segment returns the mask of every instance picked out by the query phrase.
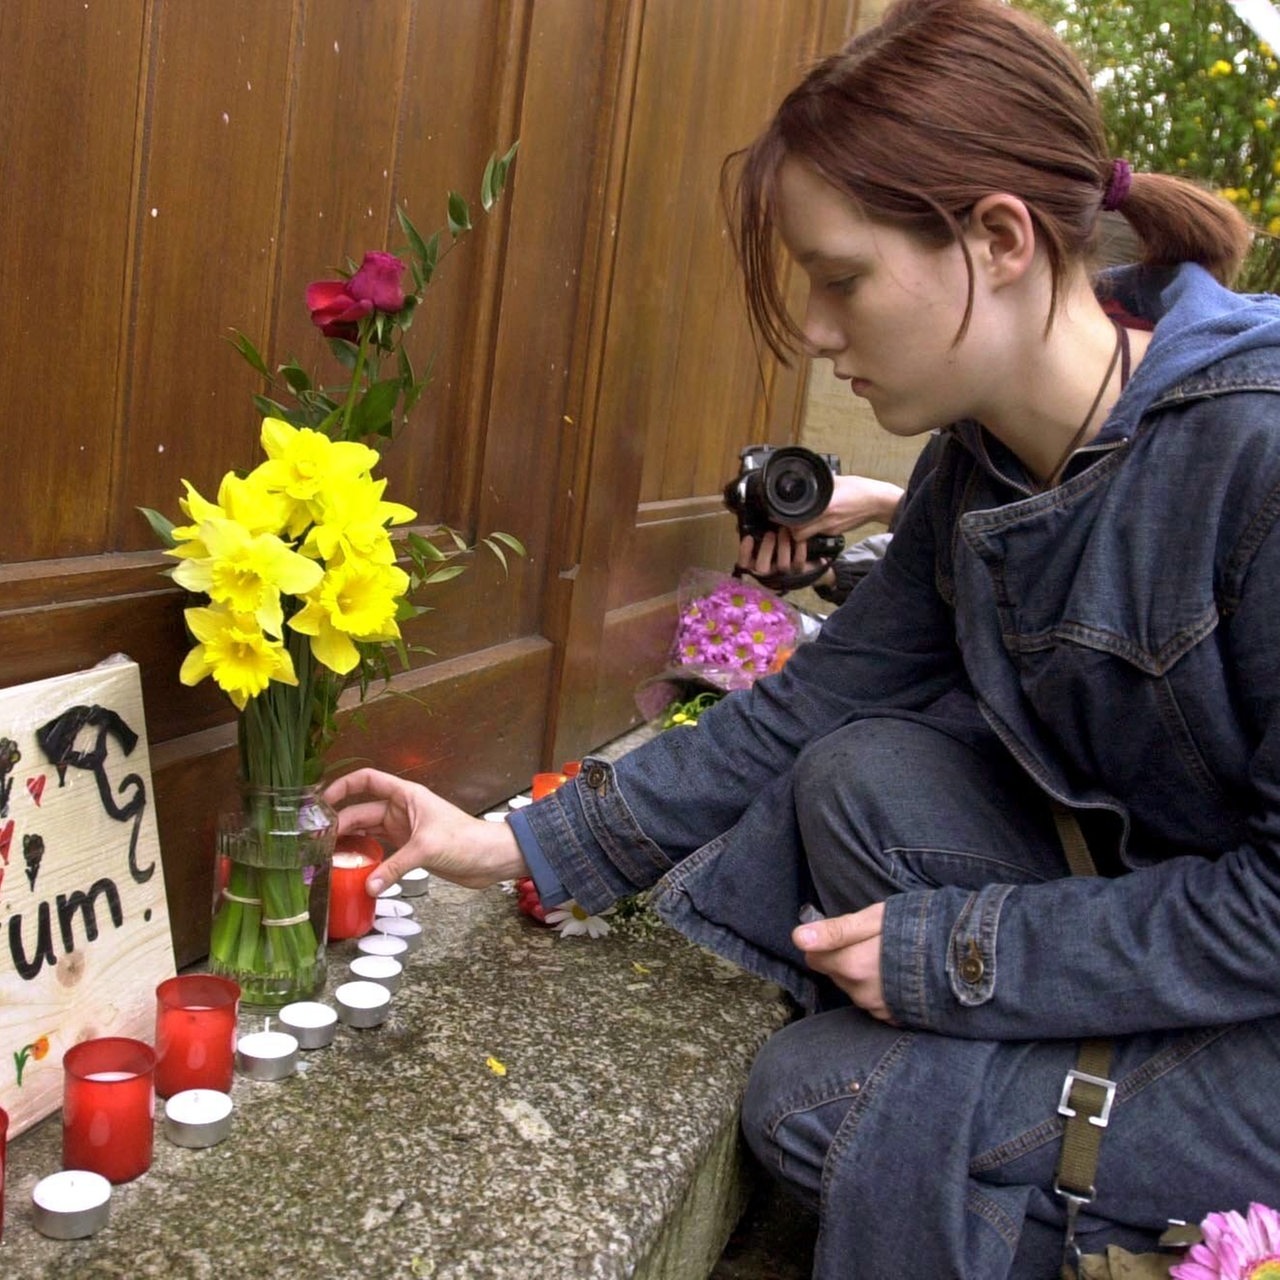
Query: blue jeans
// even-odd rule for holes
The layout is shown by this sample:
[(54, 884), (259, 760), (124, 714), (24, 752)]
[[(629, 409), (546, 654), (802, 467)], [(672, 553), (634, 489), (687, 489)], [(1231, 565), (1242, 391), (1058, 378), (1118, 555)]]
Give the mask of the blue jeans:
[[(814, 1272), (818, 1280), (886, 1280), (905, 1275), (985, 1279), (1057, 1276), (1062, 1253), (1064, 1210), (1052, 1189), (1064, 1121), (1055, 1113), (1062, 1085), (1079, 1047), (1073, 1040), (991, 1042), (898, 1029), (845, 1006), (804, 1018), (771, 1038), (753, 1068), (742, 1116), (747, 1139), (764, 1166), (822, 1215)], [(1006, 756), (926, 724), (880, 717), (856, 721), (809, 748), (795, 766), (796, 813), (821, 908), (835, 915), (913, 888), (1030, 883), (1068, 874), (1046, 802)], [(1280, 1053), (1280, 1019), (1117, 1038), (1112, 1073), (1119, 1086), (1110, 1125), (1103, 1137), (1094, 1200), (1081, 1215), (1078, 1239), (1087, 1253), (1112, 1244), (1148, 1250), (1170, 1217), (1197, 1221), (1212, 1209), (1244, 1208), (1251, 1199), (1280, 1204), (1280, 1110), (1272, 1103)]]

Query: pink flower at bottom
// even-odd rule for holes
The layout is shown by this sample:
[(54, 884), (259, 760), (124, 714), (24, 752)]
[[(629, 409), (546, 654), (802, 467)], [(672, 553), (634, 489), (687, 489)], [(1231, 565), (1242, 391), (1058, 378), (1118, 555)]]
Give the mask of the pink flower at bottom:
[(1170, 1280), (1280, 1280), (1280, 1212), (1256, 1202), (1250, 1204), (1245, 1217), (1235, 1210), (1209, 1214), (1201, 1225), (1205, 1241), (1192, 1247), (1186, 1259), (1170, 1268)]

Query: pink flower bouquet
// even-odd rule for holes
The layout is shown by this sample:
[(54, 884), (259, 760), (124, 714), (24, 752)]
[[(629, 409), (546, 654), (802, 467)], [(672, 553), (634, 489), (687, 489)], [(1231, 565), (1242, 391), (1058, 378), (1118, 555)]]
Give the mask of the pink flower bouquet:
[(775, 669), (800, 639), (802, 630), (798, 611), (772, 592), (753, 582), (703, 568), (685, 572), (678, 591), (678, 612), (669, 668), (641, 685), (636, 694), (637, 705), (647, 719), (654, 719), (671, 703), (701, 688), (724, 693), (748, 687), (759, 677)]

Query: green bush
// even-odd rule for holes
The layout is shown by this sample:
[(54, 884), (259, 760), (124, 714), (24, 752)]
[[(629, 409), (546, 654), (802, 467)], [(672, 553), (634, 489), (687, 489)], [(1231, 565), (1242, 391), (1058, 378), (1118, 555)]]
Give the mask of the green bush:
[(1184, 174), (1217, 191), (1243, 211), (1256, 229), (1255, 246), (1237, 286), (1245, 290), (1276, 290), (1280, 284), (1280, 144), (1275, 133), (1280, 93), (1280, 61), (1224, 0), (1018, 0), (1019, 6), (1042, 16), (1073, 46), (1094, 78), (1114, 155), (1126, 158), (1136, 169)]

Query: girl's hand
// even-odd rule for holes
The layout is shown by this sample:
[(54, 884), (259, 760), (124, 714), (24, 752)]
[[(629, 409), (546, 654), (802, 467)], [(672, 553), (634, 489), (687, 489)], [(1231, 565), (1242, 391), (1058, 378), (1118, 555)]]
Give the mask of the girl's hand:
[(361, 769), (338, 779), (326, 789), (325, 798), (338, 812), (338, 836), (354, 832), (372, 835), (392, 846), (395, 851), (370, 875), (366, 891), (376, 896), (411, 868), (424, 867), (433, 874), (466, 887), (479, 888), (504, 880), (526, 876), (528, 871), (510, 827), (471, 816), (421, 785), (375, 769)]
[(800, 925), (793, 931), (792, 941), (803, 952), (810, 968), (827, 975), (848, 995), (855, 1005), (881, 1021), (893, 1022), (892, 1014), (885, 1003), (881, 979), (880, 952), (884, 906), (878, 903), (855, 913), (818, 920)]

